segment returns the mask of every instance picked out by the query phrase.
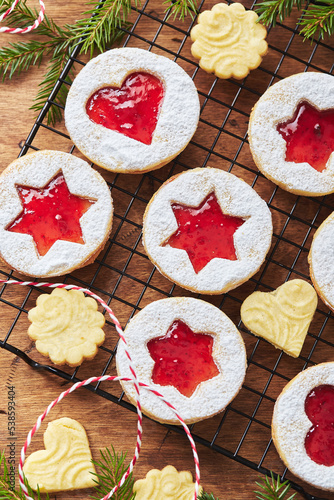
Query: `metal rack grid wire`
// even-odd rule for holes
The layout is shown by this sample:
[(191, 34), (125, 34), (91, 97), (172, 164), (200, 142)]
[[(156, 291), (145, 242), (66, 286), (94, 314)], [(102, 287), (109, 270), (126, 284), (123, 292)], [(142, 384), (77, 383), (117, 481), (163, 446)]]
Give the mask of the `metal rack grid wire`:
[[(147, 0), (141, 7), (132, 9), (133, 23), (131, 29), (125, 31), (124, 46), (138, 46), (169, 57), (185, 68), (195, 81), (201, 101), (201, 116), (198, 130), (186, 150), (168, 165), (159, 170), (142, 175), (130, 176), (102, 172), (108, 183), (115, 201), (115, 221), (112, 236), (97, 260), (86, 270), (77, 271), (65, 277), (64, 282), (75, 283), (102, 295), (118, 314), (121, 310), (123, 324), (147, 303), (159, 298), (186, 294), (157, 273), (140, 247), (142, 213), (151, 196), (162, 183), (172, 175), (195, 166), (214, 166), (236, 174), (250, 184), (267, 202), (272, 212), (274, 224), (273, 244), (265, 262), (258, 273), (246, 284), (222, 296), (202, 297), (224, 310), (242, 331), (248, 354), (248, 372), (241, 392), (223, 413), (209, 420), (192, 426), (192, 432), (196, 441), (246, 466), (263, 473), (273, 470), (284, 478), (289, 476), (273, 447), (270, 435), (270, 418), (276, 397), (287, 382), (300, 371), (313, 364), (330, 359), (330, 352), (334, 345), (328, 333), (333, 326), (333, 316), (324, 305), (320, 303), (300, 358), (291, 362), (283, 352), (276, 351), (265, 341), (250, 334), (241, 324), (239, 310), (245, 297), (255, 290), (270, 291), (288, 279), (296, 277), (309, 280), (307, 254), (314, 231), (334, 207), (334, 195), (315, 199), (291, 195), (267, 181), (254, 165), (248, 148), (247, 125), (250, 110), (262, 93), (277, 80), (294, 73), (308, 70), (333, 73), (333, 49), (329, 44), (319, 40), (311, 45), (301, 43), (297, 18), (268, 30), (269, 52), (261, 66), (242, 81), (224, 81), (203, 72), (190, 54), (190, 31), (195, 21), (190, 19), (185, 23), (174, 22), (151, 0)], [(47, 125), (45, 119), (49, 106), (59, 106), (54, 100), (61, 86), (68, 85), (66, 78), (69, 71), (85, 64), (76, 48), (23, 146), (20, 156), (44, 147), (50, 137), (57, 148), (80, 155), (62, 126), (55, 128)], [(0, 301), (13, 309), (15, 314), (6, 334), (0, 341), (0, 346), (21, 357), (34, 368), (46, 370), (68, 381), (83, 380), (81, 367), (65, 370), (35, 361), (34, 354), (28, 355), (14, 338), (15, 329), (21, 315), (27, 313), (27, 304), (34, 290), (30, 288), (19, 305), (5, 296), (8, 286), (4, 285), (0, 291)], [(98, 384), (88, 389), (130, 410), (135, 410), (123, 395), (107, 391)], [(100, 375), (113, 370), (117, 341), (114, 346), (100, 347), (106, 357)], [(309, 500), (321, 500), (305, 491), (302, 486), (293, 482), (293, 487)], [(162, 31), (170, 32), (170, 44), (161, 45), (159, 38)], [(4, 269), (0, 273), (3, 278), (19, 278), (11, 271)], [(202, 0), (198, 10), (211, 7)], [(246, 0), (245, 6), (252, 10), (255, 4)], [(137, 300), (128, 299), (127, 288)], [(178, 427), (167, 426), (176, 432), (183, 433)], [(247, 445), (251, 435), (252, 446)]]

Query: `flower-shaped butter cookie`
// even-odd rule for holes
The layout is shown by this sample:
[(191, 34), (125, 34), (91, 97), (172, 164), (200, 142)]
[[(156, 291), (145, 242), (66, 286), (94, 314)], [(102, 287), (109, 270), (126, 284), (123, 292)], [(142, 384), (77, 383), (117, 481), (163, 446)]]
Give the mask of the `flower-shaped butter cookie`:
[(191, 473), (187, 471), (178, 472), (172, 465), (167, 465), (162, 471), (155, 469), (150, 470), (147, 474), (145, 479), (139, 480), (136, 481), (133, 489), (136, 494), (136, 500), (162, 500), (192, 500), (194, 496), (194, 485)]
[(232, 78), (241, 79), (248, 75), (249, 71), (258, 67), (261, 63), (263, 55), (267, 53), (266, 31), (265, 27), (257, 23), (258, 15), (252, 11), (246, 11), (242, 4), (236, 3), (230, 5), (218, 3), (209, 11), (205, 11), (198, 16), (198, 24), (191, 30), (191, 38), (193, 42), (191, 49), (192, 54), (195, 58), (200, 59), (199, 64), (207, 72), (214, 73), (220, 78)]
[(93, 298), (85, 297), (82, 292), (74, 290), (57, 289), (53, 290), (50, 295), (46, 294), (40, 295), (37, 300), (37, 306), (29, 311), (28, 318), (32, 323), (28, 330), (28, 334), (31, 339), (36, 341), (36, 348), (42, 354), (50, 357), (52, 362), (59, 365), (66, 364), (73, 366), (79, 366), (84, 359), (91, 359), (97, 354), (97, 347), (103, 343), (105, 337), (102, 328), (105, 322), (104, 316), (97, 309), (97, 303)]

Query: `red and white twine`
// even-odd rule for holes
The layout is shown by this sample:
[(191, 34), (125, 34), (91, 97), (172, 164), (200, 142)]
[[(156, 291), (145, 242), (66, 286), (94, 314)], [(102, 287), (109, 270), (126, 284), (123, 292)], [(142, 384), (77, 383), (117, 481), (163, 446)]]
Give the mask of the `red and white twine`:
[[(45, 5), (43, 0), (39, 0), (40, 6), (40, 11), (38, 17), (33, 24), (27, 27), (23, 28), (0, 27), (0, 33), (22, 34), (30, 32), (38, 27), (44, 18), (45, 12)], [(10, 8), (0, 16), (0, 23), (14, 10), (16, 6), (21, 0), (14, 0), (14, 1)]]
[(119, 482), (102, 500), (108, 500), (122, 485), (131, 472), (139, 456), (141, 447), (142, 427), (142, 416), (140, 400), (140, 388), (147, 390), (163, 401), (173, 412), (183, 427), (188, 438), (192, 449), (195, 466), (195, 485), (194, 500), (196, 500), (199, 492), (200, 470), (198, 457), (195, 443), (187, 426), (175, 407), (165, 399), (163, 395), (154, 388), (138, 381), (137, 377), (122, 329), (120, 324), (110, 307), (97, 295), (87, 289), (76, 286), (59, 283), (22, 282), (14, 280), (0, 280), (0, 283), (9, 284), (17, 284), (23, 286), (31, 286), (53, 288), (64, 288), (70, 290), (74, 290), (81, 291), (89, 295), (99, 302), (107, 311), (121, 339), (125, 346), (125, 351), (128, 359), (129, 367), (132, 378), (111, 376), (106, 375), (98, 377), (92, 377), (88, 379), (77, 383), (59, 395), (46, 409), (38, 418), (34, 426), (28, 434), (25, 444), (22, 448), (19, 466), (19, 482), (23, 492), (27, 500), (35, 500), (29, 494), (24, 482), (23, 471), (23, 466), (25, 459), (26, 451), (31, 442), (33, 436), (40, 427), (45, 418), (54, 406), (70, 393), (81, 387), (95, 382), (112, 381), (130, 381), (134, 384), (136, 391), (137, 415), (138, 415), (137, 428), (137, 440), (134, 455), (127, 469)]

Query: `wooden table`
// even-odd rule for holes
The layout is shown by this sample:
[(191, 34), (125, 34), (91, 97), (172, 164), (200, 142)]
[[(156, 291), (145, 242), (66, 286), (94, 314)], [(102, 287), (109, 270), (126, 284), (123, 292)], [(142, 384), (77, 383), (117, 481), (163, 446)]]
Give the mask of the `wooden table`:
[[(14, 450), (15, 465), (18, 465), (20, 449), (27, 433), (43, 410), (68, 384), (61, 379), (44, 372), (34, 370), (12, 354), (0, 349), (0, 431), (0, 449), (5, 449), (8, 457), (10, 449)], [(131, 412), (85, 390), (80, 390), (65, 400), (52, 411), (50, 420), (67, 415), (80, 421), (86, 427), (94, 458), (98, 459), (98, 450), (112, 443), (117, 451), (128, 451), (130, 457), (135, 444), (136, 415)], [(34, 121), (35, 113), (29, 109), (46, 69), (46, 61), (41, 66), (1, 84), (0, 95), (1, 171), (18, 155)], [(202, 481), (205, 490), (224, 500), (249, 500), (255, 497), (253, 491), (258, 473), (224, 456), (199, 445)], [(152, 468), (162, 468), (169, 463), (178, 469), (194, 471), (191, 451), (185, 438), (148, 419), (145, 419), (142, 452), (135, 471), (135, 478), (141, 478)], [(84, 8), (82, 1), (46, 0), (47, 14), (61, 24), (76, 20)], [(299, 58), (309, 58), (313, 48), (296, 36), (290, 50), (298, 57), (285, 59), (280, 69), (280, 77), (304, 70), (305, 65), (299, 62)], [(29, 353), (33, 358), (43, 362), (26, 335), (28, 324), (26, 314), (22, 314), (11, 337), (14, 344)], [(182, 40), (182, 34), (175, 34), (171, 28), (164, 27), (156, 40), (159, 45), (176, 50)], [(53, 136), (46, 132), (38, 135), (36, 147), (68, 150), (68, 143), (57, 137), (50, 142)], [(9, 385), (15, 393), (15, 438), (9, 436), (7, 408)], [(260, 429), (252, 433), (247, 444), (246, 456), (253, 460), (251, 449), (260, 449), (260, 439), (268, 439), (269, 430)], [(243, 137), (247, 128), (247, 118), (234, 112), (227, 126), (231, 131)], [(144, 17), (136, 30), (143, 36), (151, 39), (160, 25), (156, 21)], [(99, 374), (106, 358), (102, 353), (95, 361), (87, 362), (80, 373), (80, 377)], [(17, 312), (14, 308), (1, 302), (1, 331), (7, 331)], [(7, 287), (1, 298), (17, 305), (21, 304), (26, 292), (16, 287)], [(235, 84), (230, 82), (218, 82), (215, 95), (228, 102), (235, 93)], [(263, 92), (269, 80), (256, 69), (248, 79), (246, 84)], [(229, 434), (222, 437), (219, 445), (233, 448), (233, 435), (243, 429), (236, 416), (235, 422), (228, 425)], [(284, 356), (280, 366), (288, 376), (293, 376), (302, 368), (303, 363)], [(195, 77), (195, 84), (204, 92), (208, 92), (215, 78), (200, 70)], [(192, 167), (202, 164), (205, 154), (190, 148), (181, 158)], [(270, 33), (269, 43), (284, 48), (290, 35), (278, 28)], [(263, 341), (258, 362), (270, 358), (269, 364), (278, 358), (278, 352)], [(202, 123), (195, 139), (206, 146), (212, 142), (212, 133)], [(220, 416), (197, 425), (200, 431), (209, 436), (216, 429)], [(272, 72), (279, 62), (280, 54), (271, 50), (262, 64)], [(279, 190), (277, 196), (278, 204), (286, 210), (297, 197)], [(129, 316), (129, 309), (116, 301), (111, 304), (124, 326)], [(268, 201), (274, 185), (261, 177), (258, 183), (260, 194)], [(330, 68), (328, 51), (319, 49), (315, 63), (325, 70)], [(231, 301), (223, 308), (236, 323), (239, 318), (239, 304)], [(269, 286), (276, 287), (284, 281), (288, 272), (283, 268), (273, 275)], [(203, 118), (208, 121), (221, 122), (222, 118), (217, 119), (215, 105), (205, 107)], [(252, 402), (243, 396), (236, 400), (236, 406), (244, 412), (252, 412)], [(242, 94), (237, 105), (248, 112), (257, 99), (253, 96), (253, 103)], [(163, 15), (159, 2), (152, 0), (146, 8), (154, 16)], [(275, 450), (271, 449), (272, 465), (276, 471), (283, 472), (284, 468)], [(226, 142), (222, 150), (227, 157), (233, 158), (236, 147), (231, 136), (230, 143)], [(127, 206), (128, 200), (119, 190), (116, 194), (116, 211)], [(56, 495), (60, 499), (88, 497), (88, 493), (81, 491)], [(254, 175), (235, 166), (233, 172), (251, 183)], [(138, 291), (129, 283), (125, 289), (129, 302), (135, 301)], [(274, 214), (275, 233), (279, 233), (285, 219), (278, 212)], [(270, 423), (272, 407), (261, 407), (261, 420)], [(230, 163), (211, 157), (207, 164), (227, 169)], [(239, 159), (255, 170), (245, 143), (246, 153), (241, 152)], [(255, 284), (240, 286), (240, 297), (244, 298), (254, 289)], [(41, 430), (34, 439), (31, 450), (43, 447)], [(1, 44), (22, 40), (19, 36), (1, 35)], [(255, 338), (244, 334), (249, 355), (256, 342)], [(147, 44), (134, 37), (129, 45), (147, 48)], [(33, 307), (38, 292), (33, 292), (24, 308)], [(322, 351), (317, 362), (333, 359), (331, 354)], [(251, 365), (248, 383), (258, 377), (255, 368)], [(291, 228), (290, 237), (298, 241), (299, 229)], [(158, 286), (170, 288), (166, 280), (156, 277)], [(140, 307), (158, 297), (151, 294), (140, 303)], [(307, 273), (306, 254), (302, 253), (302, 271)], [(106, 332), (115, 343), (115, 331), (110, 327)], [(130, 239), (137, 235), (128, 229), (123, 238)], [(191, 59), (188, 39), (183, 54)], [(334, 499), (334, 495), (317, 492), (318, 496)], [(124, 256), (115, 257), (114, 265), (120, 265)], [(144, 274), (151, 267), (146, 263), (140, 265)], [(292, 251), (281, 256), (284, 263), (292, 255)], [(195, 68), (184, 64), (191, 75)], [(178, 289), (175, 295), (190, 294)], [(129, 183), (135, 182), (134, 176), (129, 176)], [(106, 276), (104, 283), (115, 278)], [(279, 392), (277, 386), (273, 393), (276, 397)], [(157, 186), (152, 186), (148, 190), (153, 192)], [(92, 271), (88, 268), (81, 272), (88, 273)], [(58, 128), (65, 130), (62, 123)], [(212, 299), (218, 305), (220, 300)]]

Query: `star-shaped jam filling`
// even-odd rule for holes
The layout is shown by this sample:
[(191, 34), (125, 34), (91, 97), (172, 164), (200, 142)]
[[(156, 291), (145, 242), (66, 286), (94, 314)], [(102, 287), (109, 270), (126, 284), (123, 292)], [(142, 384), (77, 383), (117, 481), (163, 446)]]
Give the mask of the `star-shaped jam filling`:
[(334, 109), (320, 111), (307, 102), (301, 102), (298, 106), (292, 118), (284, 123), (280, 123), (276, 126), (278, 131), (286, 141), (286, 155), (285, 160), (297, 163), (307, 162), (315, 169), (321, 173), (326, 167), (326, 164), (331, 154), (334, 150)]
[(53, 177), (45, 187), (41, 188), (34, 188), (27, 186), (15, 185), (23, 207), (22, 211), (12, 223), (5, 229), (12, 232), (27, 234), (32, 235), (39, 256), (44, 256), (50, 249), (57, 240), (64, 240), (81, 244), (85, 244), (80, 224), (80, 219), (95, 201), (91, 201), (73, 194), (69, 190), (62, 172)]
[(174, 202), (171, 206), (179, 228), (164, 242), (162, 246), (168, 246), (186, 251), (193, 266), (195, 273), (199, 273), (213, 258), (220, 258), (232, 260), (237, 260), (233, 237), (235, 232), (245, 221), (241, 218), (228, 215), (223, 213), (214, 192), (212, 192), (196, 207), (186, 206)]
[(169, 328), (165, 336), (150, 340), (147, 345), (150, 355), (155, 362), (152, 374), (152, 381), (156, 384), (164, 386), (172, 385), (183, 395), (190, 398), (199, 384), (216, 376), (220, 373), (213, 359), (212, 354), (213, 343), (214, 339), (212, 335), (200, 333), (194, 333), (187, 324), (180, 320), (175, 320)]

